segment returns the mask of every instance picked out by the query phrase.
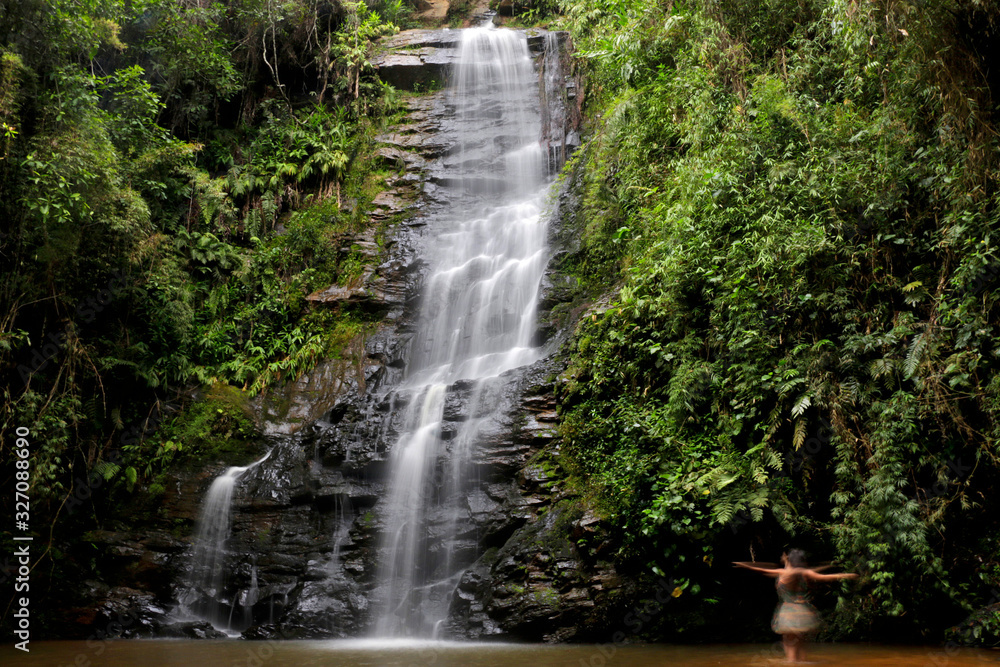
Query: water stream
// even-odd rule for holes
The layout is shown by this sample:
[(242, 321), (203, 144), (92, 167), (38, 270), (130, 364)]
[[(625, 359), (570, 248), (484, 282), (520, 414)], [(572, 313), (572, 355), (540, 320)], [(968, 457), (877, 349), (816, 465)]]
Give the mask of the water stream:
[[(422, 310), (412, 344), (408, 375), (400, 391), (406, 405), (403, 434), (393, 449), (378, 591), (383, 600), (376, 631), (378, 636), (436, 636), (445, 617), (452, 592), (475, 547), (474, 536), (463, 535), (459, 523), (464, 511), (464, 492), (477, 480), (471, 463), (481, 425), (490, 419), (495, 402), (491, 388), (502, 373), (535, 361), (540, 354), (532, 342), (539, 285), (547, 262), (546, 225), (542, 211), (548, 183), (548, 153), (540, 142), (542, 124), (537, 76), (524, 33), (487, 27), (464, 30), (448, 103), (454, 106), (455, 148), (444, 160), (444, 183), (452, 192), (452, 205), (429, 221), (425, 257), (430, 268), (422, 296)], [(445, 411), (454, 401), (461, 400), (459, 429), (442, 433)]]
[[(252, 587), (238, 599), (234, 596), (228, 605), (223, 603), (227, 581), (227, 542), (230, 536), (233, 495), (238, 482), (243, 475), (265, 461), (271, 455), (270, 451), (260, 459), (247, 466), (229, 468), (213, 481), (203, 501), (197, 523), (190, 570), (177, 614), (180, 619), (197, 618), (209, 621), (214, 627), (227, 632), (241, 631), (249, 625), (249, 620), (244, 618), (244, 611), (257, 602), (256, 569), (254, 565)], [(239, 603), (240, 609), (238, 616), (236, 608)]]

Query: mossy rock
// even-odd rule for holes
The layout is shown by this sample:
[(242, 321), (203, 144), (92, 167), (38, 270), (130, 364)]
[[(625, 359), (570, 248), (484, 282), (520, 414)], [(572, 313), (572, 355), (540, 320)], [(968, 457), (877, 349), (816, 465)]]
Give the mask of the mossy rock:
[(185, 453), (184, 466), (196, 466), (208, 460), (222, 460), (232, 465), (238, 465), (252, 461), (260, 455), (262, 447), (251, 445), (259, 441), (261, 434), (255, 424), (247, 393), (238, 388), (219, 383), (203, 387), (200, 397), (185, 406), (181, 413), (162, 430), (164, 440), (172, 440), (181, 444)]

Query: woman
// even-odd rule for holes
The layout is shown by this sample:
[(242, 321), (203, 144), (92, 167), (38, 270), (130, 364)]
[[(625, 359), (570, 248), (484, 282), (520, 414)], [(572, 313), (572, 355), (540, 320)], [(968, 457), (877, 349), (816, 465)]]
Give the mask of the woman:
[(779, 598), (779, 603), (772, 621), (772, 629), (777, 633), (782, 635), (786, 659), (790, 662), (798, 662), (804, 659), (804, 643), (808, 635), (817, 629), (820, 624), (819, 614), (808, 599), (807, 587), (810, 582), (858, 577), (852, 573), (821, 574), (820, 570), (825, 568), (807, 568), (804, 553), (801, 549), (794, 549), (782, 555), (783, 568), (763, 567), (746, 562), (734, 562), (736, 566), (760, 572), (777, 579), (776, 586)]

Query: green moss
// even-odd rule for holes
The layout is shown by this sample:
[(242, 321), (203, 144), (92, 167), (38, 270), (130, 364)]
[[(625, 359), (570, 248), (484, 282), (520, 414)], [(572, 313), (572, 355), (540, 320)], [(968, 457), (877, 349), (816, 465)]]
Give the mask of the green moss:
[(260, 435), (254, 423), (247, 393), (235, 387), (217, 383), (203, 388), (201, 397), (186, 405), (179, 415), (163, 427), (161, 434), (162, 439), (183, 443), (183, 462), (187, 465), (198, 465), (205, 460), (223, 460), (234, 465), (251, 461), (259, 455), (260, 447), (255, 444)]
[(538, 585), (532, 587), (530, 595), (537, 604), (546, 606), (557, 609), (561, 606), (561, 599), (559, 593), (555, 589), (550, 586), (544, 585)]
[(357, 252), (357, 246), (352, 246), (352, 251), (339, 263), (338, 268), (337, 284), (341, 286), (350, 286), (356, 284), (363, 274), (366, 268), (372, 263), (370, 258), (367, 255)]
[(444, 89), (446, 84), (444, 80), (432, 76), (430, 79), (414, 82), (413, 86), (412, 95), (419, 96), (434, 93)]

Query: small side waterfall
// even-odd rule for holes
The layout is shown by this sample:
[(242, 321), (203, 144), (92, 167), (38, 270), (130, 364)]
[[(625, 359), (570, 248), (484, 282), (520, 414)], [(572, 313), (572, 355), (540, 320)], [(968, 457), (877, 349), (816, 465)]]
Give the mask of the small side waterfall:
[[(412, 635), (438, 637), (457, 581), (476, 553), (475, 535), (462, 534), (460, 518), (469, 511), (463, 492), (476, 482), (473, 461), (477, 435), (496, 407), (495, 387), (501, 374), (539, 359), (540, 353), (533, 343), (537, 294), (548, 259), (546, 248), (547, 229), (542, 210), (547, 191), (549, 155), (540, 143), (542, 132), (538, 79), (524, 33), (488, 27), (465, 30), (449, 100), (455, 109), (456, 147), (444, 160), (445, 182), (453, 191), (451, 207), (428, 221), (426, 258), (430, 268), (422, 297), (422, 309), (412, 344), (408, 377), (398, 392), (406, 407), (402, 435), (393, 448), (377, 592), (383, 602), (375, 633), (380, 636)], [(448, 421), (462, 424), (456, 431), (442, 432), (445, 412), (462, 409), (461, 418), (450, 414)], [(459, 409), (453, 395), (460, 390), (464, 398)]]
[[(242, 476), (270, 457), (270, 451), (259, 460), (247, 466), (229, 468), (213, 481), (204, 499), (196, 526), (191, 565), (180, 607), (181, 614), (205, 619), (218, 629), (230, 632), (244, 629), (250, 623), (245, 621), (243, 611), (255, 604), (258, 593), (256, 585), (256, 565), (253, 570), (253, 586), (238, 597), (234, 595), (229, 604), (225, 604), (227, 576), (227, 542), (230, 536), (232, 499), (237, 483)], [(237, 604), (241, 607), (238, 617), (236, 610)]]

